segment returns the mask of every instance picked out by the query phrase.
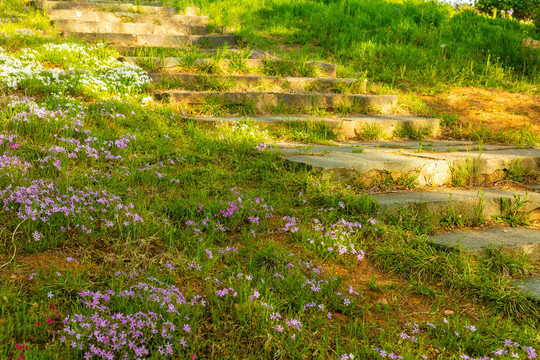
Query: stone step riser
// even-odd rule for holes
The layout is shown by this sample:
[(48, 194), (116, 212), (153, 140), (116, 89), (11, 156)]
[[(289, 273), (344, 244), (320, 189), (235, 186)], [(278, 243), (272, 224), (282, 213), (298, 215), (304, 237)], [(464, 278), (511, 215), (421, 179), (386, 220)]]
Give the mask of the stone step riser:
[(231, 35), (219, 35), (213, 36), (197, 35), (181, 36), (159, 35), (140, 35), (118, 34), (93, 34), (79, 33), (63, 32), (64, 37), (78, 39), (90, 42), (99, 42), (103, 41), (111, 45), (147, 47), (179, 47), (187, 45), (207, 45), (215, 47), (226, 45), (234, 46), (236, 43), (236, 37)]
[(170, 91), (155, 94), (156, 98), (161, 99), (169, 98), (172, 103), (195, 104), (200, 104), (205, 102), (209, 98), (216, 98), (228, 104), (243, 104), (248, 103), (253, 105), (255, 109), (262, 111), (266, 111), (270, 108), (279, 106), (292, 107), (316, 107), (322, 109), (336, 109), (342, 106), (354, 106), (360, 109), (380, 109), (383, 111), (390, 111), (397, 102), (397, 97), (392, 95), (350, 95), (328, 94), (307, 94), (260, 93), (250, 92), (241, 93), (227, 92), (197, 92)]
[(57, 30), (61, 32), (77, 32), (86, 33), (109, 34), (109, 33), (116, 34), (147, 35), (145, 34), (170, 35), (206, 35), (208, 31), (206, 26), (188, 26), (170, 23), (161, 25), (145, 23), (129, 23), (107, 22), (75, 21), (69, 20), (55, 20)]
[[(345, 78), (312, 78), (290, 77), (260, 76), (249, 75), (239, 76), (208, 75), (194, 74), (172, 74), (150, 73), (149, 76), (151, 80), (155, 82), (166, 81), (178, 81), (188, 85), (204, 84), (211, 80), (226, 81), (232, 81), (237, 87), (256, 86), (260, 84), (267, 86), (277, 86), (285, 89), (285, 92), (292, 90), (298, 90), (303, 91), (307, 87), (314, 87), (322, 89), (330, 89), (341, 84), (350, 85), (358, 81), (357, 79)], [(358, 86), (358, 94), (366, 93), (366, 81), (361, 81)]]
[(453, 231), (449, 233), (440, 234), (436, 234), (429, 237), (428, 241), (445, 247), (454, 248), (473, 253), (480, 253), (488, 249), (500, 250), (512, 256), (518, 256), (523, 255), (529, 258), (533, 262), (540, 260), (540, 231), (535, 229), (521, 228), (499, 227), (482, 230), (464, 231)]
[(385, 194), (376, 196), (379, 203), (379, 214), (395, 212), (402, 208), (411, 208), (420, 213), (443, 217), (451, 213), (455, 216), (460, 216), (465, 220), (473, 220), (481, 218), (489, 220), (499, 217), (505, 216), (509, 208), (505, 204), (515, 204), (514, 193), (521, 200), (529, 200), (520, 208), (520, 212), (528, 214), (531, 220), (540, 220), (540, 194), (536, 193), (528, 193), (521, 191), (516, 191), (512, 193), (501, 191), (487, 189), (485, 190), (457, 190), (438, 193), (417, 193)]
[[(456, 161), (434, 160), (427, 160), (419, 162), (415, 161), (398, 161), (387, 163), (392, 165), (393, 169), (386, 167), (383, 169), (362, 167), (348, 168), (335, 168), (330, 170), (314, 167), (312, 169), (322, 171), (325, 176), (332, 176), (341, 179), (359, 180), (364, 184), (368, 185), (389, 175), (394, 180), (404, 176), (418, 176), (417, 183), (420, 186), (436, 186), (453, 185), (455, 173), (453, 169), (456, 165)], [(510, 166), (507, 162), (501, 160), (496, 163), (488, 161), (479, 161), (480, 165), (474, 182), (478, 184), (487, 184), (506, 179), (506, 173)], [(538, 168), (538, 162), (540, 158), (535, 159), (523, 159), (535, 165), (528, 167), (524, 163), (524, 168), (528, 170), (531, 175), (540, 175)], [(348, 138), (353, 138), (350, 131), (344, 130), (342, 131)], [(288, 159), (294, 161), (293, 157)]]
[(208, 16), (182, 15), (177, 15), (165, 16), (157, 14), (142, 14), (130, 12), (106, 12), (90, 11), (68, 10), (51, 10), (47, 12), (47, 16), (52, 20), (67, 21), (67, 20), (78, 21), (100, 22), (129, 23), (171, 24), (184, 25), (206, 25), (208, 22)]
[(128, 12), (146, 14), (175, 15), (177, 13), (176, 8), (172, 7), (145, 6), (141, 6), (130, 4), (104, 4), (85, 2), (48, 1), (34, 1), (35, 6), (46, 11), (55, 10), (68, 10), (91, 11), (120, 12)]
[(482, 185), (489, 184), (505, 179), (508, 173), (515, 169), (516, 163), (521, 167), (520, 171), (528, 172), (530, 177), (540, 176), (540, 151), (536, 149), (515, 149), (508, 146), (496, 147), (488, 145), (491, 150), (480, 153), (476, 151), (436, 151), (440, 148), (436, 145), (431, 151), (406, 149), (411, 143), (404, 142), (401, 148), (373, 146), (363, 143), (360, 150), (356, 144), (347, 144), (340, 146), (312, 146), (309, 150), (300, 148), (296, 149), (289, 144), (283, 144), (279, 151), (283, 153), (288, 161), (306, 165), (316, 171), (322, 172), (326, 178), (332, 177), (340, 181), (351, 182), (359, 182), (369, 187), (378, 181), (396, 181), (406, 179), (416, 179), (416, 184), (422, 186), (463, 185), (471, 184)]
[[(128, 62), (135, 63), (139, 60), (146, 62), (153, 62), (157, 68), (158, 67), (169, 68), (172, 73), (175, 67), (182, 66), (184, 62), (182, 58), (167, 57), (165, 58), (147, 58), (123, 57), (121, 59)], [(320, 76), (327, 78), (335, 78), (337, 75), (337, 69), (336, 65), (315, 61), (308, 61), (305, 65), (316, 67), (320, 70)], [(245, 66), (252, 68), (263, 68), (266, 62), (271, 63), (275, 62), (278, 60), (255, 59), (245, 59)], [(194, 65), (201, 66), (214, 60), (210, 58), (199, 58), (194, 61)], [(223, 59), (223, 64), (227, 65), (228, 61), (227, 59)], [(294, 64), (294, 61), (289, 61), (290, 64)]]
[[(380, 119), (375, 116), (347, 117), (329, 118), (289, 116), (256, 116), (247, 118), (250, 122), (255, 122), (259, 127), (268, 128), (279, 126), (286, 122), (324, 122), (329, 129), (336, 133), (339, 138), (345, 140), (352, 140), (357, 138), (358, 131), (363, 127), (365, 123), (376, 123), (388, 133), (388, 138), (392, 138), (396, 129), (407, 124), (411, 126), (429, 127), (433, 136), (437, 136), (439, 127), (439, 120), (428, 118), (424, 119), (411, 116), (409, 120), (407, 116), (396, 116), (390, 115)], [(216, 124), (222, 122), (240, 122), (247, 119), (245, 118), (223, 117), (209, 117), (205, 118), (190, 118), (202, 124)]]
[[(83, 1), (78, 1), (81, 3), (86, 3), (102, 5), (123, 5), (127, 4), (132, 5), (141, 5), (137, 2), (125, 0), (85, 0)], [(161, 7), (164, 5), (160, 2), (146, 2), (144, 6)], [(43, 0), (34, 0), (30, 2), (30, 3), (34, 5), (38, 5), (42, 7)], [(66, 2), (65, 0), (61, 0), (58, 2)]]

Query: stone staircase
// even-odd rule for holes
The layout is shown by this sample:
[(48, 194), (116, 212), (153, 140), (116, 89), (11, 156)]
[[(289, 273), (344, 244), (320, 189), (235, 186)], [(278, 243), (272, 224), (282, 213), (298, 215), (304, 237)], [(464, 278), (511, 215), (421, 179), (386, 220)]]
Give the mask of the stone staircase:
[[(285, 122), (322, 121), (340, 137), (333, 145), (282, 143), (273, 144), (286, 161), (322, 173), (325, 177), (367, 189), (383, 189), (373, 194), (379, 202), (379, 214), (386, 214), (408, 208), (412, 210), (442, 217), (454, 215), (464, 220), (485, 219), (499, 219), (510, 214), (528, 214), (532, 220), (540, 220), (540, 194), (538, 188), (516, 184), (511, 188), (495, 188), (516, 169), (527, 173), (540, 180), (540, 149), (498, 145), (487, 145), (466, 141), (451, 141), (437, 140), (439, 133), (439, 120), (407, 115), (392, 114), (399, 99), (393, 95), (368, 94), (365, 79), (338, 78), (336, 65), (315, 61), (288, 61), (264, 54), (262, 58), (244, 58), (237, 60), (223, 55), (216, 65), (216, 58), (205, 54), (218, 52), (210, 48), (237, 44), (235, 35), (208, 34), (208, 17), (199, 15), (192, 7), (179, 12), (174, 8), (160, 6), (156, 3), (144, 6), (126, 3), (93, 2), (35, 1), (35, 5), (43, 9), (64, 36), (93, 42), (104, 41), (116, 47), (125, 55), (118, 60), (147, 65), (155, 99), (188, 110), (210, 101), (228, 105), (249, 105), (251, 119), (266, 127)], [(515, 256), (523, 253), (536, 263), (540, 257), (540, 232), (535, 228), (497, 227), (483, 230), (455, 231), (430, 236), (429, 241), (440, 246), (457, 247), (464, 251), (481, 251), (486, 248), (499, 247)], [(172, 56), (154, 57), (132, 56), (147, 48), (186, 49), (190, 44), (211, 49), (199, 51), (200, 57)], [(533, 276), (515, 284), (532, 298), (540, 299), (540, 277)], [(242, 121), (238, 114), (231, 113), (224, 117), (208, 116), (194, 116), (195, 121), (206, 123)], [(425, 139), (421, 141), (402, 141), (406, 135)], [(275, 69), (286, 69), (285, 73), (275, 73)], [(213, 68), (211, 74), (203, 70)]]
[(34, 1), (35, 6), (44, 10), (55, 25), (57, 29), (64, 37), (79, 39), (91, 42), (104, 41), (111, 45), (128, 46), (179, 47), (189, 45), (210, 45), (216, 47), (227, 44), (236, 45), (236, 37), (231, 35), (208, 34), (207, 24), (208, 18), (194, 14), (193, 7), (178, 15), (175, 7), (150, 6), (142, 6), (126, 3), (89, 2), (44, 1)]

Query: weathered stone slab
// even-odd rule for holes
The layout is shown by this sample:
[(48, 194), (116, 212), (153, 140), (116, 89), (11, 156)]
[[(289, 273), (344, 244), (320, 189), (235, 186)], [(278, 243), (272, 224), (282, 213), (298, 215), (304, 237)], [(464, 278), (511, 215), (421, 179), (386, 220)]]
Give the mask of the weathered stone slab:
[[(247, 120), (252, 121), (264, 127), (269, 127), (286, 122), (323, 122), (331, 129), (336, 132), (341, 139), (354, 139), (356, 136), (355, 128), (357, 125), (355, 117), (343, 117), (338, 115), (334, 117), (293, 116), (253, 116), (240, 118), (236, 117), (223, 117), (195, 118), (195, 121), (206, 122), (218, 122), (222, 121), (226, 122), (239, 121), (243, 121)], [(380, 125), (384, 128), (383, 129), (393, 136), (392, 130), (397, 126), (400, 126), (400, 116), (396, 116), (388, 124), (386, 121), (388, 117), (392, 118), (392, 116), (383, 115), (365, 116), (373, 121), (381, 117)], [(347, 144), (365, 148), (370, 148), (375, 149), (378, 145), (372, 146), (374, 143), (347, 143)], [(427, 119), (426, 124), (435, 124), (438, 128), (438, 123), (437, 119)], [(418, 118), (420, 123), (424, 118)], [(409, 119), (403, 119), (405, 123)], [(386, 143), (375, 143), (384, 145)], [(396, 145), (402, 142), (395, 142)], [(388, 125), (390, 129), (385, 128)]]
[(418, 211), (433, 215), (437, 214), (443, 216), (451, 211), (456, 215), (460, 215), (465, 219), (474, 219), (480, 217), (488, 219), (505, 215), (505, 210), (503, 200), (514, 204), (514, 195), (518, 196), (521, 200), (527, 199), (529, 200), (520, 211), (530, 214), (531, 219), (540, 219), (540, 194), (521, 191), (507, 191), (490, 189), (468, 190), (448, 189), (435, 192), (407, 192), (391, 193), (375, 195), (379, 203), (379, 210), (381, 213), (388, 212), (392, 212), (405, 207), (412, 207)]
[[(135, 63), (139, 60), (144, 62), (151, 61), (155, 63), (158, 67), (170, 68), (169, 71), (174, 72), (174, 67), (182, 66), (183, 62), (182, 58), (173, 57), (157, 58), (153, 58), (147, 57), (143, 58), (131, 57), (121, 57), (120, 60)], [(315, 66), (319, 68), (320, 72), (320, 77), (324, 77), (335, 78), (337, 71), (337, 65), (316, 61), (309, 61), (305, 63), (309, 66)], [(267, 63), (274, 63), (283, 60), (267, 59), (244, 59), (244, 62), (247, 67), (256, 68), (262, 68)], [(210, 58), (200, 58), (195, 60), (195, 65), (202, 65), (214, 60)], [(122, 53), (127, 53), (133, 51), (135, 48), (122, 46), (117, 50)], [(227, 66), (228, 60), (227, 59), (222, 59), (223, 63)], [(287, 63), (292, 65), (296, 63), (295, 61), (286, 61)]]
[(472, 172), (476, 173), (480, 183), (502, 180), (505, 176), (504, 170), (510, 169), (514, 166), (516, 161), (524, 168), (531, 172), (536, 173), (540, 172), (540, 149), (517, 149), (505, 149), (493, 151), (478, 150), (440, 153), (435, 152), (423, 153), (405, 151), (401, 152), (406, 155), (412, 155), (432, 159), (446, 160), (457, 172), (459, 168), (464, 169), (468, 168)]
[(286, 122), (324, 122), (332, 129), (337, 129), (338, 131), (341, 123), (340, 119), (325, 118), (304, 116), (251, 116), (247, 117), (210, 117), (190, 118), (197, 122), (213, 124), (218, 123), (226, 123), (251, 121), (256, 123), (262, 127), (269, 127)]
[(482, 230), (464, 231), (453, 231), (449, 233), (444, 233), (432, 235), (428, 239), (430, 242), (448, 247), (456, 247), (471, 252), (480, 252), (486, 249), (492, 248), (496, 249), (500, 248), (504, 251), (515, 255), (524, 254), (532, 261), (538, 261), (540, 258), (540, 230), (525, 228), (499, 227)]
[[(475, 177), (479, 183), (487, 183), (502, 179), (505, 175), (505, 171), (512, 167), (513, 161), (520, 161), (521, 166), (534, 173), (540, 173), (540, 149), (511, 149), (488, 151), (484, 151), (479, 158), (464, 152), (455, 152), (413, 151), (383, 147), (360, 146), (352, 144), (320, 147), (316, 146), (301, 146), (296, 149), (290, 149), (296, 145), (280, 144), (282, 153), (294, 155), (287, 157), (287, 160), (308, 165), (315, 170), (328, 174), (332, 173), (337, 174), (342, 178), (354, 179), (362, 175), (384, 172), (395, 173), (392, 177), (411, 174), (412, 168), (417, 166), (416, 170), (419, 185), (443, 185), (452, 183), (452, 173), (470, 171), (464, 175)], [(470, 170), (457, 170), (457, 163), (464, 167), (468, 160), (470, 164)]]
[[(284, 92), (296, 91), (300, 90), (303, 91), (308, 86), (315, 86), (322, 89), (332, 89), (335, 85), (344, 84), (350, 85), (358, 81), (358, 79), (350, 78), (327, 78), (305, 77), (284, 77), (268, 76), (246, 75), (217, 75), (195, 74), (184, 74), (186, 73), (176, 74), (150, 73), (149, 76), (152, 81), (180, 81), (186, 84), (206, 83), (212, 79), (233, 81), (239, 88), (248, 85), (252, 86), (260, 84), (264, 84), (264, 86), (278, 86), (283, 88)], [(364, 91), (359, 93), (366, 93)]]
[[(368, 141), (350, 142), (346, 145), (351, 145), (362, 146), (370, 148), (384, 149), (387, 151), (398, 151), (403, 152), (410, 149), (410, 153), (418, 153), (447, 152), (453, 153), (460, 151), (474, 151), (479, 145), (471, 141), (457, 141), (435, 140), (426, 139), (428, 140), (416, 141), (407, 140), (405, 141)], [(515, 149), (516, 147), (512, 145), (493, 145), (487, 144), (482, 146), (486, 151)], [(428, 118), (417, 118), (420, 119), (425, 119), (429, 121), (433, 120)], [(384, 115), (383, 118), (388, 115)], [(426, 123), (428, 126), (429, 122)]]
[(396, 154), (382, 152), (370, 149), (365, 149), (360, 153), (354, 153), (344, 147), (340, 147), (339, 151), (335, 150), (325, 153), (329, 147), (314, 146), (310, 149), (304, 147), (297, 149), (280, 149), (283, 154), (292, 154), (284, 158), (289, 161), (306, 164), (316, 171), (321, 171), (324, 176), (330, 176), (343, 180), (354, 180), (360, 177), (367, 179), (376, 178), (381, 174), (388, 174), (394, 179), (409, 176), (415, 176), (419, 185), (432, 185), (449, 183), (451, 179), (450, 169), (447, 161), (430, 160), (414, 157), (408, 157)]
[(330, 94), (294, 94), (278, 93), (256, 92), (226, 92), (204, 91), (199, 92), (185, 91), (169, 91), (155, 94), (158, 99), (169, 97), (170, 101), (174, 103), (181, 103), (192, 104), (203, 103), (207, 97), (213, 97), (228, 103), (252, 103), (257, 110), (267, 110), (269, 107), (281, 105), (288, 107), (309, 107), (314, 106), (323, 109), (333, 109), (343, 106), (353, 105), (363, 109), (376, 108), (386, 111), (390, 110), (397, 102), (397, 97), (392, 95), (352, 95)]
[(39, 1), (34, 4), (44, 10), (68, 10), (91, 11), (127, 12), (149, 14), (176, 15), (176, 7), (147, 6), (142, 6), (131, 4), (126, 4), (122, 3), (118, 4), (112, 4), (85, 2), (50, 1), (45, 1), (39, 2)]
[(532, 299), (540, 301), (540, 276), (531, 277), (526, 279), (513, 282), (512, 284), (517, 287), (520, 292), (526, 296)]
[(381, 130), (381, 135), (385, 138), (393, 138), (395, 133), (400, 127), (409, 126), (416, 129), (426, 129), (429, 136), (436, 137), (439, 132), (439, 119), (430, 118), (426, 118), (410, 115), (379, 115), (375, 116), (352, 116), (342, 118), (350, 123), (347, 124), (351, 125), (350, 131), (346, 136), (350, 138), (361, 136), (366, 128), (374, 127)]
[(64, 32), (64, 37), (70, 37), (83, 40), (90, 42), (95, 42), (104, 41), (111, 45), (130, 46), (166, 47), (178, 47), (186, 45), (207, 45), (217, 47), (227, 44), (232, 46), (236, 44), (236, 37), (232, 35), (197, 35), (181, 36), (159, 35), (144, 35), (114, 34), (110, 33), (104, 34), (91, 34), (76, 32)]
[(136, 23), (169, 24), (169, 23), (187, 25), (206, 25), (208, 22), (208, 16), (184, 15), (168, 15), (166, 16), (158, 14), (143, 14), (131, 12), (113, 12), (91, 11), (69, 10), (49, 10), (46, 15), (52, 20), (72, 20), (81, 21), (104, 22), (131, 23)]
[[(140, 3), (135, 1), (125, 0), (84, 0), (78, 2), (83, 3), (87, 3), (105, 5), (123, 4), (140, 5)], [(43, 6), (43, 0), (34, 0), (29, 2), (31, 3), (31, 4), (40, 8), (44, 7)], [(145, 2), (145, 6), (161, 7), (163, 4), (160, 2)], [(70, 0), (59, 0), (63, 2)]]
[(120, 34), (143, 35), (149, 34), (170, 35), (206, 35), (208, 32), (206, 25), (186, 25), (174, 23), (168, 23), (159, 25), (151, 23), (134, 23), (95, 21), (65, 20), (55, 20), (56, 29), (61, 32), (71, 32), (92, 33), (105, 34), (109, 33)]
[(540, 185), (524, 185), (524, 187), (528, 189), (533, 191), (540, 192)]

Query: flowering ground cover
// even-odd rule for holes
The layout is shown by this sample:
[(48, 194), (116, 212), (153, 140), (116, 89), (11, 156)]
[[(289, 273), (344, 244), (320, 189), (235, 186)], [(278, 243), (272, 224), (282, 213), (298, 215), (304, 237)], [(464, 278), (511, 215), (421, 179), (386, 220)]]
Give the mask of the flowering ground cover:
[(0, 17), (11, 25), (21, 23), (27, 31), (24, 42), (4, 48), (0, 60), (0, 86), (4, 94), (0, 105), (0, 357), (10, 359), (200, 359), (208, 358), (419, 359), (538, 359), (539, 304), (517, 293), (510, 283), (539, 267), (525, 258), (513, 258), (495, 251), (478, 257), (428, 244), (425, 235), (448, 225), (449, 220), (420, 215), (410, 210), (377, 216), (377, 204), (361, 186), (338, 184), (284, 162), (268, 143), (288, 138), (327, 142), (336, 137), (329, 128), (288, 124), (276, 130), (266, 130), (248, 121), (203, 126), (147, 99), (145, 74), (140, 68), (115, 61), (110, 48), (61, 41), (52, 34), (45, 38), (18, 1), (9, 1)]

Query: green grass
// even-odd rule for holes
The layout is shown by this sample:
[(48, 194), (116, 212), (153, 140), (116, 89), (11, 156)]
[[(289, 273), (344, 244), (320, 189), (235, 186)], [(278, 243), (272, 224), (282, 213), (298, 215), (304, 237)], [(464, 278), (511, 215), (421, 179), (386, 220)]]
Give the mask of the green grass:
[[(292, 3), (282, 0), (248, 0), (238, 1), (222, 0), (218, 1), (198, 0), (191, 2), (177, 0), (171, 2), (180, 7), (193, 3), (211, 16), (216, 21), (236, 30), (251, 47), (264, 48), (275, 48), (278, 40), (300, 46), (317, 46), (309, 54), (311, 58), (333, 58), (340, 64), (342, 71), (347, 72), (352, 68), (355, 74), (368, 70), (371, 79), (405, 88), (420, 89), (446, 89), (450, 86), (470, 86), (491, 87), (538, 93), (540, 58), (537, 51), (521, 46), (524, 38), (540, 39), (533, 24), (521, 24), (515, 20), (487, 17), (468, 10), (457, 12), (449, 6), (433, 2), (395, 0), (382, 3), (372, 0), (309, 1), (305, 0)], [(305, 53), (304, 49), (289, 55), (301, 58)]]

